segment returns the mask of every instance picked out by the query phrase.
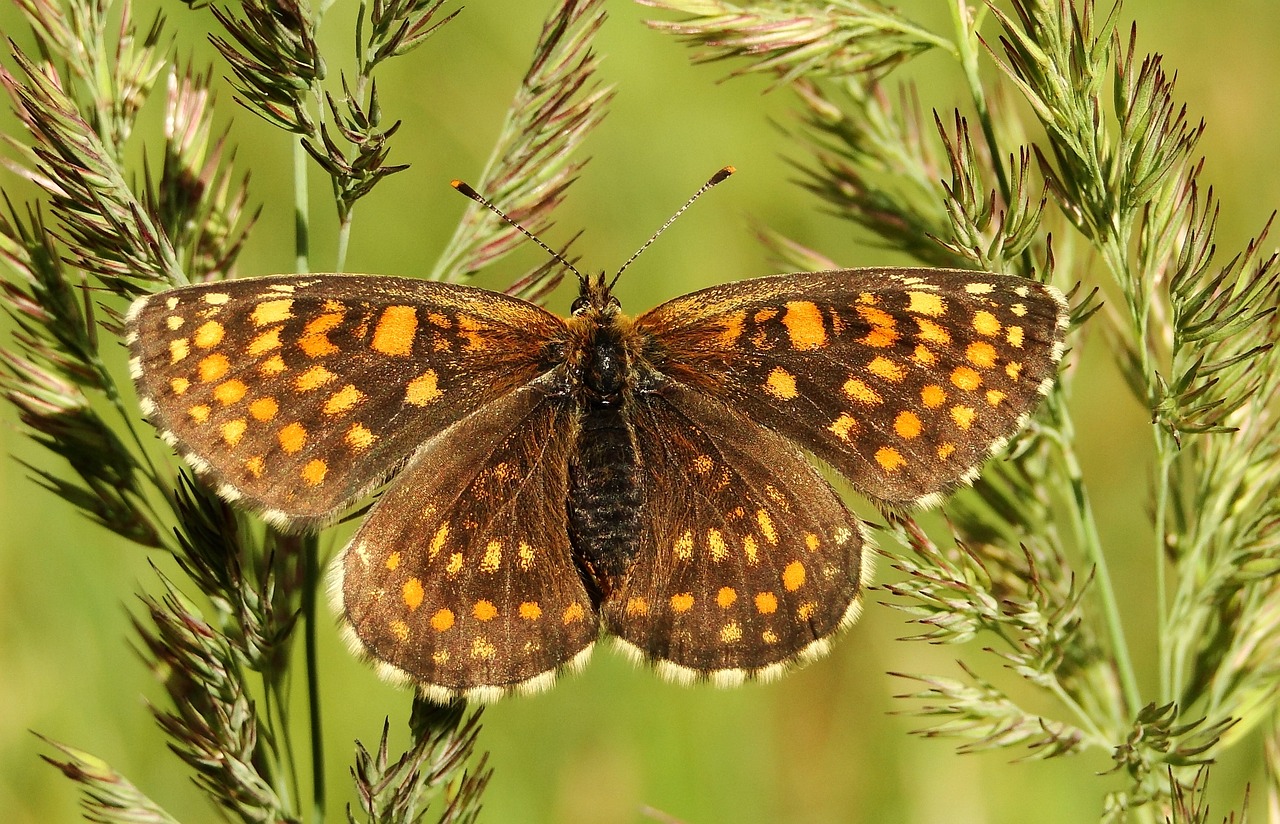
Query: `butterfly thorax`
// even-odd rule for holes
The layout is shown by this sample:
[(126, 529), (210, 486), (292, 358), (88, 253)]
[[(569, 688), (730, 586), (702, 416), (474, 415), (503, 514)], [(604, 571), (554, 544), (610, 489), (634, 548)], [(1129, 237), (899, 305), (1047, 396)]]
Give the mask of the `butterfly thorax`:
[(620, 312), (618, 304), (602, 285), (585, 286), (569, 321), (569, 339), (565, 353), (565, 387), (574, 405), (578, 425), (576, 445), (570, 464), (570, 487), (567, 503), (570, 537), (587, 589), (597, 602), (607, 596), (620, 579), (636, 550), (643, 513), (643, 500), (631, 412), (638, 392), (644, 392), (648, 371), (638, 357), (640, 348), (632, 319)]

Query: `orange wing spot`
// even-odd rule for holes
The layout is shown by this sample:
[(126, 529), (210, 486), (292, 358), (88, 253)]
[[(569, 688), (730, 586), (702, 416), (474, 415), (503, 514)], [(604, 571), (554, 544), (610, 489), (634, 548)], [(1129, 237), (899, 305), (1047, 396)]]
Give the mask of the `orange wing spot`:
[(440, 313), (432, 312), (427, 315), (428, 322), (437, 327), (443, 329), (448, 329), (452, 328), (452, 322), (449, 317)]
[(744, 330), (746, 313), (742, 311), (738, 311), (721, 318), (720, 323), (722, 330), (716, 337), (719, 344), (726, 348), (734, 346), (742, 336)]
[(257, 357), (281, 346), (280, 333), (280, 327), (276, 327), (262, 333), (255, 337), (248, 347), (248, 354), (253, 357)]
[(896, 321), (894, 317), (880, 309), (869, 306), (856, 306), (855, 310), (859, 316), (873, 326), (888, 327), (891, 331), (896, 325)]
[(482, 572), (493, 573), (497, 571), (501, 565), (502, 549), (502, 545), (501, 541), (493, 540), (487, 546), (479, 564), (479, 568)]
[(403, 357), (410, 356), (418, 324), (416, 308), (409, 306), (389, 306), (382, 313), (376, 325), (370, 346), (373, 350), (385, 355)]
[(255, 478), (260, 478), (265, 470), (265, 460), (263, 455), (258, 455), (252, 457), (245, 461), (245, 469)]
[(473, 614), (476, 619), (483, 622), (491, 620), (497, 616), (498, 611), (495, 605), (489, 601), (485, 600), (479, 600), (473, 606)]
[(402, 587), (402, 598), (405, 605), (412, 611), (418, 609), (421, 605), (424, 599), (424, 588), (420, 579), (415, 577), (407, 579)]
[(303, 480), (310, 486), (318, 486), (323, 483), (328, 471), (327, 463), (319, 459), (313, 459), (304, 466), (300, 474)]
[(1018, 381), (1023, 367), (1022, 363), (1014, 361), (1010, 361), (1006, 366), (1006, 375), (1013, 381)]
[(355, 423), (349, 428), (344, 437), (344, 440), (350, 448), (357, 450), (363, 450), (368, 448), (378, 438), (366, 427), (360, 423)]
[(971, 407), (958, 405), (951, 408), (951, 417), (958, 427), (963, 430), (968, 430), (972, 424), (976, 416), (976, 410)]
[(896, 329), (896, 321), (892, 316), (879, 309), (865, 306), (858, 306), (855, 311), (872, 326), (869, 331), (859, 342), (874, 347), (881, 348), (893, 345), (898, 339), (900, 335)]
[(230, 370), (230, 363), (227, 357), (221, 354), (212, 354), (202, 359), (197, 366), (200, 382), (210, 382), (218, 380), (225, 376)]
[(430, 619), (430, 626), (438, 632), (444, 632), (452, 628), (455, 622), (455, 617), (453, 612), (445, 607), (435, 612)]
[(910, 440), (916, 438), (921, 434), (923, 427), (919, 417), (909, 411), (903, 411), (898, 414), (894, 422), (894, 427), (897, 434), (904, 439)]
[(224, 405), (229, 405), (239, 402), (247, 393), (247, 387), (242, 381), (233, 379), (224, 382), (215, 387), (213, 394), (215, 399)]
[(221, 430), (221, 434), (224, 441), (229, 447), (234, 447), (239, 443), (247, 428), (247, 422), (243, 419), (236, 419), (223, 424)]
[(1007, 396), (1005, 393), (997, 390), (988, 390), (986, 394), (986, 398), (989, 405), (993, 407), (997, 406), (1004, 401)]
[(678, 613), (683, 613), (688, 611), (694, 606), (694, 599), (691, 593), (680, 593), (670, 597), (670, 603), (673, 610)]
[(695, 472), (701, 475), (705, 475), (710, 473), (714, 467), (714, 462), (708, 455), (699, 455), (694, 460), (692, 465)]
[(277, 300), (265, 301), (256, 305), (251, 315), (252, 322), (257, 326), (264, 326), (282, 322), (293, 317), (291, 310), (293, 299), (279, 299)]
[(691, 531), (685, 531), (676, 541), (673, 547), (675, 556), (680, 560), (685, 561), (691, 560), (694, 546), (693, 536)]
[(177, 339), (170, 342), (169, 347), (171, 364), (175, 364), (187, 357), (190, 351), (190, 345), (188, 339)]
[(857, 429), (857, 424), (856, 419), (846, 414), (841, 414), (827, 429), (844, 441), (849, 441), (851, 433)]
[(846, 395), (859, 402), (868, 405), (876, 405), (883, 402), (882, 396), (863, 381), (857, 378), (851, 378), (845, 382), (842, 388)]
[(828, 342), (822, 316), (818, 307), (810, 301), (794, 301), (786, 303), (786, 311), (781, 320), (787, 330), (792, 348), (798, 350), (808, 350), (820, 348)]
[(649, 606), (646, 599), (642, 597), (630, 597), (627, 602), (625, 608), (626, 615), (633, 617), (646, 616), (649, 611)]
[(433, 559), (437, 556), (444, 546), (449, 534), (449, 525), (446, 523), (440, 526), (433, 537), (428, 552), (428, 558)]
[(308, 357), (315, 358), (335, 354), (340, 350), (327, 337), (328, 332), (335, 328), (342, 322), (344, 315), (340, 313), (326, 313), (318, 316), (306, 324), (303, 334), (298, 340), (298, 345)]
[(484, 660), (492, 659), (496, 653), (496, 646), (483, 637), (478, 637), (473, 640), (471, 650), (471, 654), (473, 658)]
[(248, 407), (249, 413), (254, 419), (263, 422), (268, 421), (274, 418), (278, 411), (278, 403), (273, 397), (263, 397), (255, 400), (250, 403)]
[(778, 609), (778, 600), (776, 595), (772, 592), (760, 592), (755, 595), (754, 601), (757, 611), (761, 614), (773, 614)]
[(717, 605), (724, 609), (729, 608), (737, 599), (737, 592), (731, 587), (722, 587), (718, 592), (716, 598)]
[(188, 408), (188, 415), (197, 423), (203, 423), (207, 421), (211, 413), (210, 407), (206, 405), (196, 405)]
[(394, 620), (389, 623), (388, 627), (397, 640), (401, 642), (407, 641), (410, 634), (410, 630), (407, 624), (401, 620)]
[(937, 455), (939, 459), (944, 460), (948, 459), (956, 450), (955, 444), (948, 442), (944, 442), (937, 447)]
[(812, 601), (801, 604), (796, 613), (799, 621), (806, 622), (810, 620), (817, 608), (817, 603)]
[(334, 415), (348, 412), (363, 400), (366, 396), (353, 385), (348, 384), (329, 398), (326, 402), (323, 410), (326, 415)]
[(179, 377), (170, 380), (170, 388), (174, 395), (181, 395), (185, 393), (190, 386), (190, 382), (188, 379)]
[(767, 511), (760, 508), (757, 512), (757, 521), (760, 527), (762, 535), (769, 544), (774, 545), (778, 545), (778, 534), (770, 516)]
[(1024, 341), (1024, 329), (1020, 326), (1010, 326), (1006, 328), (1006, 339), (1009, 344), (1016, 348), (1022, 348)]
[(778, 309), (764, 308), (756, 311), (752, 318), (753, 322), (758, 325), (763, 324), (775, 318), (778, 314)]
[(937, 384), (925, 385), (921, 390), (921, 399), (923, 404), (928, 408), (935, 408), (946, 402), (946, 394), (943, 388)]
[(221, 323), (211, 320), (198, 327), (193, 337), (193, 341), (197, 347), (207, 349), (218, 345), (223, 339), (225, 335), (225, 330)]
[(948, 346), (951, 342), (951, 337), (947, 330), (938, 324), (930, 320), (923, 318), (917, 318), (916, 320), (919, 331), (917, 336), (921, 341), (941, 346)]
[(817, 550), (821, 544), (819, 536), (813, 533), (806, 533), (805, 540), (806, 549), (810, 552)]
[(742, 630), (740, 624), (735, 621), (730, 621), (723, 626), (720, 633), (721, 642), (728, 644), (736, 643), (742, 639)]
[(450, 555), (450, 559), (445, 568), (447, 574), (452, 577), (462, 570), (463, 565), (463, 555), (459, 552), (455, 552)]
[(769, 645), (774, 645), (778, 643), (779, 639), (778, 635), (771, 629), (767, 629), (762, 632), (761, 637), (764, 642)]
[(978, 334), (986, 336), (992, 336), (998, 333), (1001, 328), (1001, 324), (997, 318), (991, 313), (986, 311), (978, 311), (974, 315), (972, 324), (973, 328)]
[(1025, 305), (1021, 303), (1015, 303), (1010, 307), (1010, 311), (1017, 317), (1023, 317), (1028, 313)]
[(579, 604), (574, 603), (565, 609), (562, 616), (562, 622), (566, 625), (575, 622), (583, 620), (585, 616), (584, 608)]
[(858, 304), (873, 306), (878, 305), (878, 299), (873, 293), (867, 292), (862, 292), (857, 299)]
[(909, 302), (908, 311), (914, 314), (936, 317), (944, 315), (946, 311), (946, 305), (944, 301), (939, 295), (928, 292), (908, 292)]
[(336, 375), (322, 366), (317, 365), (310, 368), (295, 379), (295, 388), (300, 391), (312, 391), (326, 384), (335, 379)]
[(787, 400), (794, 399), (798, 394), (794, 376), (781, 367), (775, 367), (770, 373), (765, 384), (765, 390), (778, 399)]
[(878, 464), (880, 464), (885, 471), (890, 472), (896, 471), (906, 464), (906, 460), (899, 451), (891, 447), (881, 447), (876, 452), (874, 456)]
[(406, 402), (416, 406), (425, 406), (443, 396), (443, 391), (438, 388), (438, 376), (434, 370), (428, 369), (423, 374), (409, 382), (406, 387), (405, 398)]
[(950, 377), (951, 382), (958, 388), (967, 391), (974, 391), (978, 389), (982, 382), (981, 377), (977, 371), (969, 367), (961, 366), (953, 370)]
[(268, 358), (261, 363), (258, 368), (260, 373), (264, 376), (269, 377), (283, 373), (286, 369), (285, 363), (280, 355), (275, 355)]
[(997, 354), (995, 348), (990, 344), (984, 341), (975, 341), (966, 348), (966, 358), (977, 367), (982, 368), (989, 368), (995, 365)]
[(930, 366), (934, 364), (937, 359), (935, 354), (929, 349), (922, 344), (919, 344), (914, 351), (913, 358), (916, 362), (924, 366)]
[(542, 614), (542, 610), (537, 601), (527, 601), (521, 603), (518, 608), (518, 614), (521, 619), (529, 621), (534, 621), (539, 619)]
[(304, 427), (299, 422), (294, 422), (283, 427), (278, 433), (277, 437), (282, 449), (288, 454), (296, 454), (306, 445), (307, 433)]
[(720, 531), (715, 529), (709, 529), (707, 535), (708, 547), (712, 555), (713, 560), (717, 561), (721, 561), (726, 557), (728, 552), (726, 544)]
[(400, 552), (394, 550), (387, 558), (385, 562), (385, 566), (388, 570), (393, 571), (397, 569), (401, 563), (402, 557)]
[(753, 566), (758, 562), (757, 545), (753, 537), (749, 535), (743, 538), (743, 551), (749, 565)]
[(519, 565), (522, 570), (527, 570), (531, 568), (535, 556), (535, 552), (534, 548), (525, 542), (521, 542), (518, 547), (517, 554), (519, 561)]
[(793, 592), (800, 588), (805, 582), (806, 578), (806, 571), (804, 565), (798, 560), (794, 560), (785, 567), (782, 573), (781, 578), (784, 588), (789, 592)]
[(894, 383), (901, 381), (905, 376), (906, 373), (903, 367), (882, 356), (876, 356), (867, 366), (868, 371), (877, 376)]

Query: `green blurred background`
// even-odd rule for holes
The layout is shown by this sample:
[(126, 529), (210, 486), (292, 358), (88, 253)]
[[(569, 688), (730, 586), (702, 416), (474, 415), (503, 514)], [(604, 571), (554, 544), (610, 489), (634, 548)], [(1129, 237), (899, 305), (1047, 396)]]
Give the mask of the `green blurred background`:
[[(825, 659), (775, 684), (726, 691), (675, 687), (602, 647), (585, 672), (540, 697), (503, 701), (488, 710), (481, 740), (495, 770), (484, 821), (625, 822), (644, 820), (648, 806), (687, 822), (1083, 822), (1097, 819), (1104, 792), (1120, 786), (1104, 753), (1011, 766), (1009, 752), (957, 757), (948, 742), (909, 736), (919, 721), (893, 712), (908, 708), (891, 697), (910, 688), (887, 671), (953, 674), (960, 650), (895, 641), (912, 628), (874, 596), (860, 624)], [(690, 66), (685, 48), (641, 24), (651, 10), (616, 1), (597, 47), (606, 57), (602, 78), (618, 88), (609, 119), (586, 145), (591, 161), (546, 237), (555, 246), (581, 226), (588, 232), (575, 247), (589, 268), (614, 268), (715, 169), (732, 162), (740, 172), (686, 215), (628, 274), (617, 293), (632, 312), (697, 287), (772, 271), (750, 228), (758, 220), (851, 266), (901, 262), (822, 213), (792, 181), (791, 100), (756, 78), (722, 83), (726, 65)], [(48, 750), (28, 731), (37, 731), (102, 756), (185, 822), (219, 820), (167, 749), (145, 706), (161, 694), (131, 648), (129, 619), (139, 587), (155, 588), (154, 558), (90, 525), (28, 479), (16, 459), (0, 464), (0, 817), (5, 822), (67, 821), (77, 817), (76, 789), (36, 756)], [(379, 80), (386, 117), (404, 119), (390, 159), (412, 165), (358, 205), (347, 270), (399, 274), (421, 273), (442, 247), (466, 203), (447, 186), (452, 177), (476, 180), (551, 3), (470, 0), (462, 14), (417, 53), (391, 63)], [(1243, 245), (1280, 201), (1275, 155), (1280, 106), (1280, 5), (1270, 1), (1130, 0), (1122, 16), (1139, 24), (1139, 50), (1163, 52), (1193, 119), (1205, 118), (1206, 174), (1222, 200), (1221, 261)], [(1087, 340), (1076, 405), (1086, 466), (1138, 664), (1150, 686), (1152, 624), (1146, 419), (1092, 340)], [(410, 695), (382, 684), (325, 629), (321, 641), (332, 821), (343, 816), (352, 741), (375, 742), (386, 715), (401, 729)], [(224, 87), (219, 103), (264, 214), (239, 265), (242, 275), (288, 271), (293, 255), (288, 140), (234, 103)], [(1260, 739), (1245, 737), (1213, 775), (1215, 813), (1238, 806), (1246, 782), (1260, 780)], [(963, 98), (948, 57), (926, 54), (913, 69), (929, 105), (947, 109)], [(341, 0), (326, 21), (322, 45), (333, 77), (349, 51), (354, 3)], [(313, 176), (314, 268), (333, 262), (333, 219), (325, 181)], [(180, 51), (197, 48), (197, 66), (214, 58), (202, 35), (210, 16), (165, 4)], [(3, 452), (44, 466), (48, 459), (23, 436), (6, 406), (0, 436)], [(902, 0), (900, 10), (940, 31), (950, 30), (945, 0)], [(489, 273), (482, 285), (500, 287), (539, 256), (529, 249)], [(16, 11), (0, 7), (0, 31), (30, 43)], [(23, 195), (12, 174), (0, 172), (4, 189)], [(156, 125), (154, 105), (140, 132)], [(561, 293), (551, 308), (568, 308)], [(325, 538), (340, 547), (344, 533)]]

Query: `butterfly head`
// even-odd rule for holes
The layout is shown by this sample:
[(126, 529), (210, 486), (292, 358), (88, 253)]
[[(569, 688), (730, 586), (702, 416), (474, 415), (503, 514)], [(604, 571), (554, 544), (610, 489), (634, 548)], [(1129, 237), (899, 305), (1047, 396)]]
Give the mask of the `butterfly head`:
[(578, 296), (571, 305), (571, 312), (574, 317), (589, 317), (599, 320), (606, 321), (617, 316), (620, 311), (620, 302), (611, 292), (617, 276), (607, 283), (603, 270), (595, 277), (579, 275), (580, 291)]

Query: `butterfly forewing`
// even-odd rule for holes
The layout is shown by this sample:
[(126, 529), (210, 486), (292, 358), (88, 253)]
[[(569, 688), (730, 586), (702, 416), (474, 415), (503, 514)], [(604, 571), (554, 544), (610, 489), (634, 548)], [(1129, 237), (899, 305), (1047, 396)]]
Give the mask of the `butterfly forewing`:
[(545, 343), (563, 329), (563, 321), (536, 306), (496, 293), (461, 286), (387, 277), (321, 275), (272, 277), (193, 286), (138, 300), (128, 315), (128, 328), (133, 370), (145, 413), (170, 441), (229, 498), (241, 498), (280, 521), (321, 522), (392, 473), (425, 439), (491, 400), (536, 377)]
[(597, 636), (597, 617), (570, 554), (566, 509), (569, 455), (575, 441), (571, 413), (565, 403), (532, 384), (491, 403), (429, 440), (377, 503), (337, 563), (342, 618), (355, 636), (357, 647), (390, 666), (389, 673), (417, 683), (426, 694), (445, 700), (457, 694), (485, 700), (522, 686), (531, 690), (545, 685), (557, 668), (583, 659)]
[(1015, 277), (956, 270), (892, 270), (856, 269), (769, 277), (701, 290), (668, 302), (639, 317), (636, 328), (653, 337), (650, 359), (656, 369), (718, 399), (779, 432), (829, 462), (862, 494), (891, 505), (936, 503), (940, 493), (972, 479), (981, 463), (1013, 435), (1051, 384), (1062, 355), (1067, 316), (1065, 300), (1052, 287)]
[(646, 658), (658, 659), (668, 674), (685, 681), (704, 676), (722, 684), (777, 672), (787, 663), (821, 653), (829, 636), (854, 617), (865, 577), (864, 541), (857, 519), (793, 444), (701, 393), (674, 383), (638, 404), (633, 414), (637, 447), (646, 483), (645, 513), (638, 550), (621, 587), (602, 606), (607, 628)]

